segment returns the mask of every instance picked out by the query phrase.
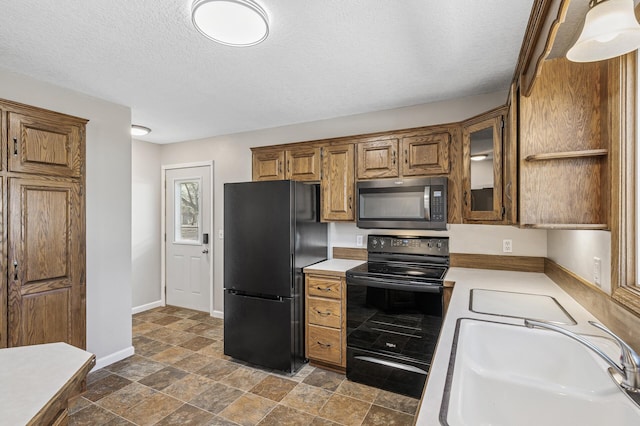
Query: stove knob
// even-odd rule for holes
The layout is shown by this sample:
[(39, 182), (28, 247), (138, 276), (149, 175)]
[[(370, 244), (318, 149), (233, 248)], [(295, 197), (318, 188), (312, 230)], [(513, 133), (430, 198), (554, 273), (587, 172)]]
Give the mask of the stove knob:
[(382, 239), (380, 241), (380, 246), (383, 247), (384, 247), (385, 241), (386, 240)]
[(427, 244), (428, 248), (432, 248), (433, 246), (433, 244), (430, 240)]
[(374, 246), (376, 246), (378, 242), (377, 239), (373, 239), (372, 242), (372, 246), (376, 247)]
[(442, 243), (440, 242), (439, 241), (436, 245), (438, 249), (441, 249), (442, 247)]

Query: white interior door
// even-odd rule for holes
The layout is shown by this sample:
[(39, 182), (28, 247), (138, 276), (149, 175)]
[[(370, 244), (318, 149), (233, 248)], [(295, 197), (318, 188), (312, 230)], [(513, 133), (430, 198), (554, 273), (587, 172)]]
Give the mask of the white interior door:
[(210, 165), (176, 169), (167, 169), (165, 173), (166, 193), (166, 230), (166, 304), (183, 307), (206, 312), (210, 312), (210, 265), (212, 253), (208, 252), (212, 240), (209, 227), (211, 222), (211, 183)]

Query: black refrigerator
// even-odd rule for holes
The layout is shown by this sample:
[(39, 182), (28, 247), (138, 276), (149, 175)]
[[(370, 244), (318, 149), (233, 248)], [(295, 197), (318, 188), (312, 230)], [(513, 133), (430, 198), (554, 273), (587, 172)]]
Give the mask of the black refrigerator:
[(290, 372), (294, 372), (304, 364), (304, 280), (302, 268), (327, 258), (327, 225), (320, 222), (319, 186), (286, 180), (224, 184), (224, 353), (233, 358), (267, 368)]

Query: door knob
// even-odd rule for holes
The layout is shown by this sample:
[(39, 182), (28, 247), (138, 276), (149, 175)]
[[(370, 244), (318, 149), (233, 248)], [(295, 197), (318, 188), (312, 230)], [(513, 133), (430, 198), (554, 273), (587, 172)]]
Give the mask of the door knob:
[(210, 251), (206, 248), (201, 252), (204, 254), (208, 254), (209, 252)]

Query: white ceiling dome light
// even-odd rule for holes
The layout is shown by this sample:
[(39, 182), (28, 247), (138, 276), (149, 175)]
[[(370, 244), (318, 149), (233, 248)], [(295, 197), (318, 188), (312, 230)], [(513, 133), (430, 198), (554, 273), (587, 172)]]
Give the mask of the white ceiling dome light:
[(207, 37), (221, 44), (239, 47), (255, 45), (265, 40), (269, 32), (269, 24), (267, 14), (258, 4), (251, 0), (195, 0), (192, 5), (192, 21), (197, 30)]
[(152, 131), (151, 130), (150, 128), (138, 125), (131, 125), (131, 135), (134, 136), (143, 136), (148, 134)]
[(575, 44), (570, 48), (566, 55), (568, 59), (574, 62), (593, 62), (608, 59), (625, 54), (640, 48), (640, 26), (635, 17), (633, 0), (590, 0), (588, 12), (585, 19), (585, 23), (579, 38)]

